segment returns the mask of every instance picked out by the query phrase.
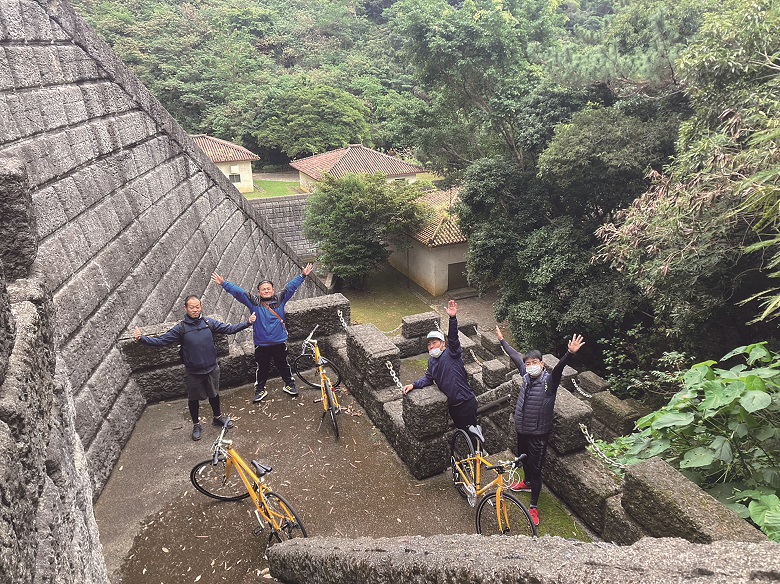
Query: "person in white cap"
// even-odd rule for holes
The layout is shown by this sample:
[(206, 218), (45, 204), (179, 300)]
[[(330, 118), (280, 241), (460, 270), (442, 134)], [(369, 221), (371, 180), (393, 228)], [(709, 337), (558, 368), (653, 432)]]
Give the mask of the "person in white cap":
[(474, 393), (468, 384), (468, 378), (462, 356), (462, 348), (458, 337), (457, 306), (455, 300), (449, 300), (446, 311), (449, 316), (448, 334), (446, 340), (443, 333), (437, 330), (427, 333), (429, 358), (428, 367), (423, 378), (403, 387), (403, 393), (407, 394), (414, 389), (432, 385), (435, 381), (437, 388), (446, 395), (449, 413), (455, 426), (482, 439), (481, 430), (477, 423), (477, 401)]

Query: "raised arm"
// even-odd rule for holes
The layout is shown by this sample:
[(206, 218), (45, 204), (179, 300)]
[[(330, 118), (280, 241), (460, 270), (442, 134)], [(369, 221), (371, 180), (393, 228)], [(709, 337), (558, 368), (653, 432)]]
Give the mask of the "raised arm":
[(572, 338), (568, 343), (567, 351), (552, 370), (550, 383), (553, 390), (557, 390), (559, 384), (562, 376), (563, 369), (576, 352), (585, 344), (582, 335), (574, 334)]
[(515, 364), (521, 375), (526, 374), (525, 364), (521, 354), (508, 344), (508, 343), (504, 338), (500, 328), (496, 325), (496, 334), (502, 346), (507, 353), (514, 364)]
[(235, 325), (227, 324), (211, 318), (207, 318), (213, 332), (219, 334), (234, 334), (251, 326), (256, 321), (256, 314), (253, 312), (247, 321)]

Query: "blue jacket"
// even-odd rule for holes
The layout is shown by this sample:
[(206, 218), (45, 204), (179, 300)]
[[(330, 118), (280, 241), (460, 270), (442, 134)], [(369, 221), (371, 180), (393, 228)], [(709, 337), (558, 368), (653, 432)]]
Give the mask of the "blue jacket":
[(515, 419), (515, 429), (518, 434), (533, 435), (544, 435), (550, 432), (552, 425), (554, 406), (564, 367), (573, 354), (568, 352), (561, 358), (551, 372), (544, 370), (540, 376), (534, 379), (526, 371), (525, 365), (521, 355), (504, 340), (500, 343), (517, 367), (523, 377), (523, 387), (519, 393), (514, 415)]
[(234, 334), (250, 326), (249, 321), (235, 325), (231, 325), (209, 318), (202, 316), (195, 320), (187, 314), (183, 321), (159, 337), (140, 336), (139, 341), (147, 346), (165, 346), (178, 343), (181, 347), (181, 357), (186, 371), (191, 374), (207, 374), (214, 370), (217, 365), (217, 354), (213, 334)]
[(448, 338), (446, 350), (437, 358), (430, 357), (425, 376), (412, 384), (416, 389), (430, 385), (435, 382), (437, 387), (446, 395), (449, 406), (456, 405), (474, 398), (474, 394), (468, 383), (468, 378), (462, 358), (462, 348), (458, 336), (458, 326), (456, 317), (450, 317), (449, 322)]
[[(267, 303), (268, 309), (260, 298), (227, 281), (223, 285), (223, 289), (257, 315), (253, 330), (254, 347), (267, 346), (285, 343), (289, 337), (283, 321), (285, 317), (284, 310), (287, 302), (302, 284), (305, 276), (300, 275), (287, 283), (283, 290)], [(276, 317), (268, 308), (272, 309), (280, 318)]]

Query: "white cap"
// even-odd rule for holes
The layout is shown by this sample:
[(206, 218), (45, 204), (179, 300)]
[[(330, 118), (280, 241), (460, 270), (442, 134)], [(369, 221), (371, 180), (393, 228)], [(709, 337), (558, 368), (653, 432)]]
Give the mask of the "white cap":
[(427, 334), (427, 339), (437, 339), (443, 342), (445, 341), (445, 338), (442, 332), (438, 331), (432, 331)]

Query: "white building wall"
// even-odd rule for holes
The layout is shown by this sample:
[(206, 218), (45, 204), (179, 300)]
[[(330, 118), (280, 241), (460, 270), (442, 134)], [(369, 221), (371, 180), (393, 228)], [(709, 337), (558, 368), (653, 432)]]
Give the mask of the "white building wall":
[(225, 176), (229, 177), (233, 174), (238, 174), (240, 177), (240, 182), (232, 182), (240, 193), (250, 193), (254, 191), (251, 162), (249, 161), (243, 161), (241, 162), (222, 162), (216, 164), (219, 169)]
[(412, 247), (405, 251), (394, 251), (388, 260), (391, 266), (412, 280), (434, 296), (442, 296), (448, 291), (448, 266), (451, 264), (464, 262), (467, 249), (466, 243), (429, 248), (415, 240), (411, 240)]

